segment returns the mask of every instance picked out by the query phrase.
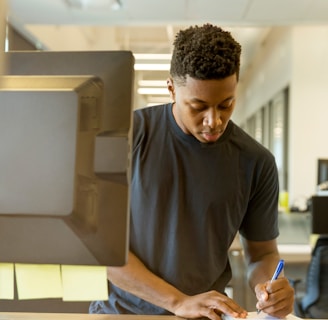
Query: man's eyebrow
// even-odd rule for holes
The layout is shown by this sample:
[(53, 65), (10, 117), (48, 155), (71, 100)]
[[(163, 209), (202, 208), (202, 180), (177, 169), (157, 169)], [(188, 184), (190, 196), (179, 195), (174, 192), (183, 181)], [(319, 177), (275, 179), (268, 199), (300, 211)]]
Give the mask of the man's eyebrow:
[(196, 97), (194, 97), (189, 100), (192, 102), (205, 103), (207, 102), (203, 100)]
[[(189, 100), (192, 102), (203, 103), (207, 103), (207, 102), (203, 100), (196, 97), (194, 97)], [(235, 96), (231, 96), (227, 98), (220, 102), (220, 104), (226, 102), (230, 101), (235, 99)]]
[(229, 100), (234, 100), (235, 98), (235, 96), (231, 96), (222, 101), (222, 102), (231, 101)]

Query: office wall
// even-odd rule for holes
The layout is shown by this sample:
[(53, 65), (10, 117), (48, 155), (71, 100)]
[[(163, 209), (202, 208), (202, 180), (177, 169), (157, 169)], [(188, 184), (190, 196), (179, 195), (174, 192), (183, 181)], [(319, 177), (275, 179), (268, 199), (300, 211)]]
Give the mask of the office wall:
[(289, 160), (288, 166), (289, 180), (288, 188), (290, 205), (300, 197), (310, 197), (316, 190), (317, 158), (322, 157), (328, 158), (328, 145), (326, 136), (328, 113), (328, 63), (326, 58), (328, 54), (328, 26), (287, 26), (272, 29), (252, 65), (239, 89), (238, 98), (234, 120), (238, 123), (242, 123), (247, 118), (273, 98), (276, 93), (289, 85), (289, 122), (288, 126), (289, 136), (289, 142), (288, 146)]
[(328, 55), (328, 26), (307, 27), (294, 27), (292, 31), (292, 80), (290, 84), (290, 159), (289, 167), (290, 183), (290, 188), (296, 197), (303, 195), (312, 195), (315, 191), (317, 179), (317, 158), (328, 158), (328, 144), (327, 140), (328, 126), (328, 63), (327, 59)]
[(251, 65), (239, 85), (238, 96), (236, 108), (234, 115), (234, 121), (241, 123), (268, 102), (276, 94), (287, 86), (290, 81), (291, 75), (291, 58), (290, 54), (291, 46), (291, 29), (288, 27), (273, 27), (258, 51)]

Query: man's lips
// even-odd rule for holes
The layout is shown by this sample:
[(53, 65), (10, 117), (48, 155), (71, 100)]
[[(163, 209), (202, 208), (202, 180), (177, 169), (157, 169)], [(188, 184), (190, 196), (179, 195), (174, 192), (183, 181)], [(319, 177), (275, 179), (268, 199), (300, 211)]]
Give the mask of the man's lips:
[(221, 131), (207, 132), (208, 131), (202, 132), (202, 135), (206, 141), (211, 142), (213, 142), (217, 140), (223, 132), (223, 130), (219, 130)]

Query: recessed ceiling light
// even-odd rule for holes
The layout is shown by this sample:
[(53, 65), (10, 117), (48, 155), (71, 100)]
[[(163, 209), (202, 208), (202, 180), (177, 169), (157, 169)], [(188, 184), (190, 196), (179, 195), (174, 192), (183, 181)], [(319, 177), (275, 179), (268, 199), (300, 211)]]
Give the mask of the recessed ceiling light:
[(135, 65), (134, 63), (134, 69), (137, 70), (143, 70), (162, 71), (166, 71), (170, 70), (170, 64), (154, 64), (148, 63), (150, 64), (143, 63), (145, 64), (140, 64), (136, 63)]
[(139, 80), (138, 83), (139, 86), (142, 87), (166, 87), (167, 83), (165, 80)]
[(69, 6), (73, 8), (84, 9), (92, 9), (90, 8), (97, 9), (103, 9), (110, 8), (113, 10), (118, 10), (122, 8), (122, 0), (64, 0), (68, 5)]
[(167, 88), (138, 88), (137, 93), (143, 95), (169, 95), (169, 92)]
[(134, 56), (136, 60), (171, 60), (172, 56), (171, 54), (163, 54), (145, 53), (135, 53)]

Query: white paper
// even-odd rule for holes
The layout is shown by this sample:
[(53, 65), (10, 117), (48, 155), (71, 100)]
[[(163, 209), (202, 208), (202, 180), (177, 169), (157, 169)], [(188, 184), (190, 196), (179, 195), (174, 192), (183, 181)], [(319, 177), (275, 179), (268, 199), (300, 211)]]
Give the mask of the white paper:
[[(283, 318), (279, 318), (273, 317), (263, 312), (260, 312), (259, 314), (255, 311), (251, 312), (248, 312), (248, 315), (246, 319), (250, 319), (267, 320), (275, 320), (279, 319), (294, 320), (302, 320), (302, 319), (294, 315), (290, 314), (287, 317)], [(233, 320), (237, 319), (239, 320), (242, 318), (235, 318), (231, 316), (223, 314), (222, 317), (223, 320)]]

